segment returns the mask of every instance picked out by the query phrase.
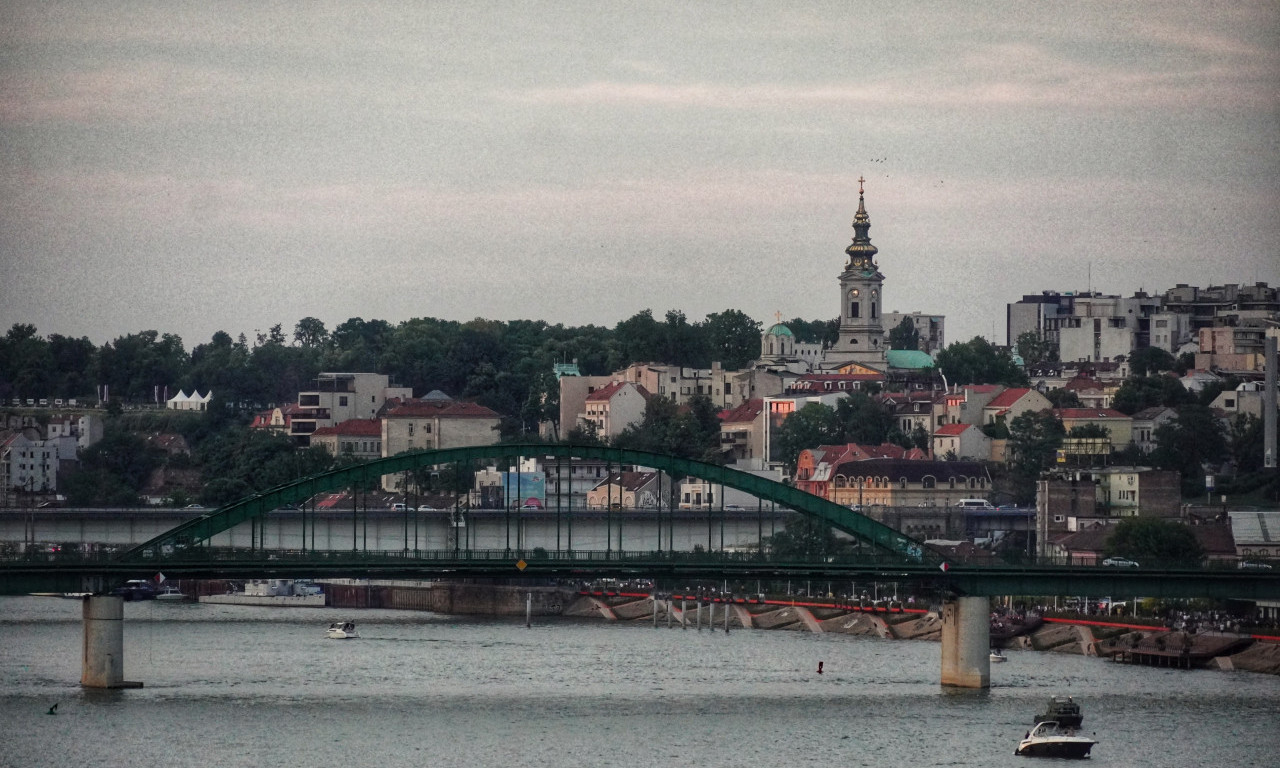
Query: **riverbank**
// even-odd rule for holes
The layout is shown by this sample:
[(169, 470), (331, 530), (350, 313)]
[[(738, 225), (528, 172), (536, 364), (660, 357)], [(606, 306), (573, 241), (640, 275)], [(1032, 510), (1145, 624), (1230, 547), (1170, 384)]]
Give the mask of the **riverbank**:
[[(752, 629), (794, 631), (874, 636), (882, 639), (940, 641), (942, 621), (935, 611), (907, 606), (849, 606), (810, 601), (751, 598), (705, 602), (678, 595), (656, 600), (648, 593), (589, 591), (558, 587), (535, 587), (438, 582), (334, 580), (323, 583), (329, 607), (416, 610), (458, 615), (517, 616), (559, 616), (676, 626), (725, 629), (726, 616), (729, 630)], [(1189, 633), (1115, 622), (1051, 618), (1037, 629), (999, 644), (1006, 649), (1105, 657), (1152, 666), (1193, 667), (1280, 675), (1280, 637), (1251, 636), (1217, 632)]]

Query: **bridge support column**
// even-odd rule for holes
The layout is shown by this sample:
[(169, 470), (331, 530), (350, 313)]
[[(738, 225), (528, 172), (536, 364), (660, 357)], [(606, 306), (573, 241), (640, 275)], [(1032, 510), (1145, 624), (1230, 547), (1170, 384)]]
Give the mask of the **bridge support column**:
[(93, 688), (142, 688), (142, 682), (124, 681), (123, 676), (123, 598), (118, 596), (94, 596), (84, 597), (82, 605), (83, 635), (81, 686)]
[(944, 602), (942, 608), (941, 653), (941, 684), (945, 686), (984, 689), (990, 687), (990, 626), (988, 598), (984, 597), (958, 597)]

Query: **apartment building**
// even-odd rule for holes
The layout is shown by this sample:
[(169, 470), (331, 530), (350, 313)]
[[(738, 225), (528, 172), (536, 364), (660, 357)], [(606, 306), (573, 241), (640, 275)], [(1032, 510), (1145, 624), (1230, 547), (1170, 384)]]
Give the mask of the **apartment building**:
[(408, 400), (412, 398), (412, 388), (391, 385), (388, 375), (369, 373), (321, 372), (308, 391), (299, 392), (297, 404), (301, 410), (289, 417), (289, 434), (299, 446), (309, 445), (311, 435), (320, 427), (331, 426), (352, 419), (375, 419), (386, 402), (393, 399)]

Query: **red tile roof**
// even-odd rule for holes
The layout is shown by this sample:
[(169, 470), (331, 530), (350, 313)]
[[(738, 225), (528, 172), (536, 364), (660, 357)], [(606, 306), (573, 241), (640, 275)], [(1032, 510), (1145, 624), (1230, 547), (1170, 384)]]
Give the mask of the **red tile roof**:
[(407, 401), (400, 405), (387, 411), (385, 418), (499, 418), (499, 414), (485, 406), (463, 401), (426, 401), (414, 400)]
[(1116, 410), (1103, 408), (1064, 408), (1053, 410), (1053, 414), (1061, 420), (1120, 419), (1126, 419), (1130, 417)]
[(732, 423), (751, 422), (755, 421), (764, 410), (763, 399), (751, 399), (731, 410), (723, 412), (719, 417), (722, 422)]
[(938, 427), (934, 434), (938, 436), (955, 436), (961, 434), (975, 425), (960, 423), (953, 423), (951, 424), (945, 424)]
[(628, 385), (634, 386), (644, 399), (648, 401), (650, 394), (646, 388), (641, 385), (630, 382), (614, 382), (591, 393), (586, 397), (586, 401), (607, 401), (613, 397), (616, 393)]
[(312, 437), (330, 435), (356, 437), (381, 437), (381, 421), (376, 419), (351, 419), (336, 425), (318, 428), (312, 433)]
[(1032, 391), (1028, 388), (1009, 388), (993, 399), (986, 407), (989, 408), (1007, 408), (1013, 405), (1020, 399)]
[(1071, 379), (1065, 383), (1063, 388), (1069, 391), (1101, 390), (1103, 386), (1097, 379), (1090, 377), (1078, 376)]

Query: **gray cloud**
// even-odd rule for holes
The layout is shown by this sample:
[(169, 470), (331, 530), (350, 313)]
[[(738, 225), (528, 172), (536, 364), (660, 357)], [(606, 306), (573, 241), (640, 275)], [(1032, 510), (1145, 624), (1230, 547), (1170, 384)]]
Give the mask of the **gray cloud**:
[(1121, 292), (1190, 283), (1280, 281), (1277, 170), (1280, 57), (1271, 40), (1280, 12), (1271, 4), (950, 4), (888, 9), (842, 3), (730, 6), (550, 4), (517, 11), (502, 3), (364, 4), (6, 4), (0, 37), (0, 326), (33, 321), (40, 330), (105, 339), (146, 328), (178, 332), (191, 347), (221, 328), (234, 334), (313, 315), (333, 324), (350, 317), (542, 318), (554, 322), (612, 324), (643, 308), (680, 308), (693, 317), (735, 306), (756, 317), (835, 315), (835, 289), (861, 174), (885, 273), (887, 308), (947, 313), (952, 340), (985, 333), (1002, 340), (1003, 304), (1029, 291), (1092, 287)]

